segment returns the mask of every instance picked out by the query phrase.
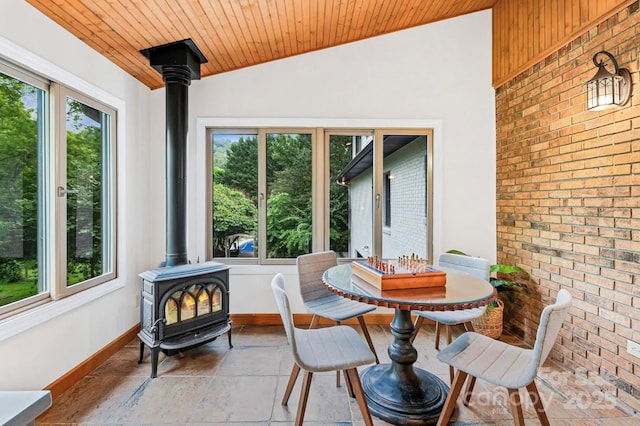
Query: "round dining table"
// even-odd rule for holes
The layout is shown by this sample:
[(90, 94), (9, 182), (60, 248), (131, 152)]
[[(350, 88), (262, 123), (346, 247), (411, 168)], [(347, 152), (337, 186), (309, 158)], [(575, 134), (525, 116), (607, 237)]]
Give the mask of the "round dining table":
[(475, 308), (487, 305), (496, 299), (497, 292), (489, 282), (469, 274), (450, 268), (437, 268), (446, 273), (446, 285), (437, 287), (412, 288), (393, 290), (383, 290), (353, 274), (351, 264), (343, 264), (327, 269), (323, 274), (323, 281), (326, 288), (343, 297), (364, 303), (395, 309), (390, 328), (394, 339), (387, 350), (392, 363), (374, 365), (361, 372), (361, 381), (371, 413), (375, 416), (389, 423), (399, 425), (429, 425), (436, 424), (450, 387), (433, 373), (413, 366), (417, 359), (417, 351), (411, 342), (415, 329), (410, 313), (417, 310), (446, 311)]

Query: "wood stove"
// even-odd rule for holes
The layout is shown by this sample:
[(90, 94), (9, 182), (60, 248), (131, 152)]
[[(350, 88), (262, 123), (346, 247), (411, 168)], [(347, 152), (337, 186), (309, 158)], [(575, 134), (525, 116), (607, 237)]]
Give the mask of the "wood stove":
[(231, 322), (229, 314), (229, 267), (217, 262), (205, 262), (172, 267), (165, 267), (147, 271), (141, 274), (142, 282), (141, 315), (141, 330), (138, 334), (140, 341), (140, 363), (144, 355), (144, 346), (149, 347), (151, 354), (151, 378), (156, 377), (159, 351), (171, 355), (210, 342), (224, 333), (228, 334), (229, 346), (232, 347), (231, 336)]
[(141, 330), (138, 334), (140, 341), (140, 363), (143, 357), (145, 344), (151, 350), (151, 377), (156, 377), (159, 352), (163, 351), (169, 355), (209, 342), (226, 332), (231, 346), (231, 321), (229, 315), (229, 288), (228, 267), (218, 262), (189, 263), (187, 255), (186, 214), (187, 208), (186, 185), (186, 154), (188, 122), (188, 88), (192, 79), (200, 79), (200, 66), (206, 59), (191, 39), (187, 39), (147, 49), (141, 51), (152, 67), (162, 74), (166, 87), (166, 221), (166, 258), (160, 268), (142, 272), (141, 323)]

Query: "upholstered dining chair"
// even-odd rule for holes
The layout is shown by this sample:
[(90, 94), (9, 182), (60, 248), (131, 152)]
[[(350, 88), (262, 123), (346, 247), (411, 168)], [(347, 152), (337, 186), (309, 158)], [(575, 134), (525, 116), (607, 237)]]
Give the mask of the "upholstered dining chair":
[(282, 405), (287, 405), (298, 375), (301, 369), (305, 371), (295, 422), (295, 426), (302, 425), (313, 373), (331, 371), (344, 371), (349, 395), (356, 398), (364, 421), (366, 425), (373, 425), (370, 413), (358, 374), (357, 367), (373, 363), (375, 359), (374, 354), (356, 331), (352, 327), (338, 325), (334, 326), (314, 329), (295, 328), (282, 274), (278, 273), (273, 278), (271, 284), (295, 363), (282, 400)]
[(322, 281), (322, 275), (328, 268), (338, 265), (335, 251), (325, 251), (298, 256), (296, 261), (298, 272), (300, 296), (306, 309), (313, 314), (310, 328), (316, 328), (321, 317), (334, 321), (339, 325), (343, 321), (353, 318), (357, 319), (370, 349), (374, 353), (376, 363), (380, 363), (363, 315), (376, 309), (375, 306), (347, 299), (327, 290)]
[(544, 308), (542, 312), (533, 349), (517, 347), (474, 332), (465, 332), (449, 345), (440, 351), (437, 356), (439, 360), (454, 367), (457, 371), (439, 418), (437, 425), (446, 425), (451, 417), (464, 382), (468, 375), (467, 391), (464, 396), (463, 403), (468, 405), (475, 379), (479, 378), (495, 385), (507, 388), (515, 425), (524, 426), (524, 417), (520, 399), (519, 388), (525, 387), (534, 405), (538, 418), (543, 426), (548, 426), (549, 422), (534, 380), (539, 369), (546, 359), (553, 346), (572, 303), (572, 296), (567, 290), (561, 289), (558, 293), (555, 303)]
[[(479, 317), (484, 314), (485, 307), (451, 311), (413, 311), (417, 316), (415, 324), (415, 331), (412, 341), (417, 335), (423, 323), (425, 318), (434, 321), (436, 325), (435, 346), (436, 350), (439, 350), (441, 325), (444, 325), (446, 334), (447, 343), (451, 343), (452, 339), (450, 326), (463, 324), (467, 331), (473, 331), (471, 321)], [(443, 253), (439, 255), (438, 264), (441, 267), (446, 267), (462, 271), (478, 277), (489, 282), (490, 267), (488, 259), (449, 253)], [(453, 369), (450, 369), (450, 379), (453, 380)]]

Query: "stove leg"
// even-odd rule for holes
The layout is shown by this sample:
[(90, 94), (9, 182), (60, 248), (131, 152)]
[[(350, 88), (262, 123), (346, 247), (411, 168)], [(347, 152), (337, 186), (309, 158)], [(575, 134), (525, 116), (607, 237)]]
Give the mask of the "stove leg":
[(232, 348), (233, 348), (232, 341), (231, 329), (229, 329), (228, 334), (229, 347)]
[(138, 364), (142, 363), (143, 358), (144, 354), (144, 346), (145, 346), (143, 342), (141, 341), (140, 340), (139, 357)]
[(157, 376), (157, 370), (159, 355), (159, 351), (160, 351), (159, 347), (155, 347), (157, 348), (150, 348), (151, 356), (151, 368), (152, 366), (151, 378), (156, 378)]

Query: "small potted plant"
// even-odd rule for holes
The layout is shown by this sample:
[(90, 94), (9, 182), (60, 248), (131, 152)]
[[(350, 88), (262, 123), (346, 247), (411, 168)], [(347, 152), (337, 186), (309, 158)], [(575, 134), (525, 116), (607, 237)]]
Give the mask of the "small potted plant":
[[(499, 338), (502, 333), (504, 312), (504, 300), (512, 301), (512, 295), (509, 293), (519, 287), (526, 287), (523, 281), (528, 280), (529, 276), (527, 272), (518, 266), (505, 264), (495, 264), (490, 266), (490, 282), (496, 289), (498, 296), (497, 300), (488, 305), (484, 314), (480, 317), (471, 321), (475, 331), (495, 339)], [(468, 254), (455, 250), (451, 250), (447, 253), (466, 255)]]

